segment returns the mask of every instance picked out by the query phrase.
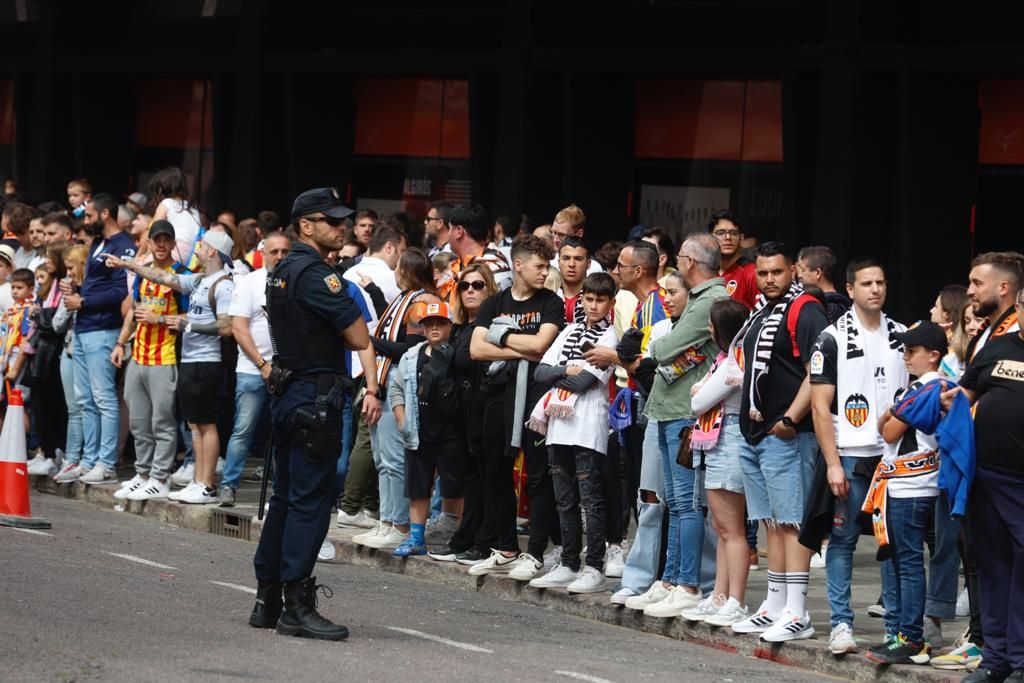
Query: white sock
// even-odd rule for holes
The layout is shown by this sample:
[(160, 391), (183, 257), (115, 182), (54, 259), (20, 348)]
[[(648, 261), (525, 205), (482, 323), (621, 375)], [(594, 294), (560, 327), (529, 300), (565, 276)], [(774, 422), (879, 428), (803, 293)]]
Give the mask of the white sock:
[(809, 572), (787, 572), (785, 575), (787, 586), (787, 592), (785, 604), (786, 609), (794, 615), (801, 617), (804, 615), (806, 598), (808, 588)]
[(773, 616), (780, 614), (786, 605), (787, 599), (787, 592), (786, 573), (768, 571), (768, 586), (767, 603), (766, 608), (769, 614)]

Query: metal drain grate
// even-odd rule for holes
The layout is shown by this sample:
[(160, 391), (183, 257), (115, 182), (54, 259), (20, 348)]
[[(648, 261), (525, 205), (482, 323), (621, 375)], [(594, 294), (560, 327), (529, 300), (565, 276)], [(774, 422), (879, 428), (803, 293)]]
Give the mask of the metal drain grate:
[(242, 515), (222, 510), (212, 510), (211, 527), (211, 532), (216, 535), (244, 540), (250, 540), (252, 524), (252, 518), (246, 515)]

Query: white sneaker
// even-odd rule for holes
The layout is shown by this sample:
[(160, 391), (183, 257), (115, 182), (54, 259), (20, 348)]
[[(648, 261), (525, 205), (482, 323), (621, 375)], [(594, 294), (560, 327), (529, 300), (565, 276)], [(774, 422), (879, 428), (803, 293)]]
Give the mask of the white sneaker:
[(127, 500), (137, 501), (168, 498), (170, 494), (170, 485), (168, 481), (162, 482), (149, 477), (141, 486), (128, 493)]
[(536, 588), (561, 588), (566, 587), (573, 583), (579, 577), (579, 573), (564, 565), (557, 565), (545, 574), (533, 579), (529, 583), (530, 586)]
[(711, 594), (706, 597), (695, 606), (684, 610), (680, 616), (687, 621), (696, 622), (703, 622), (710, 617), (716, 614), (724, 605), (726, 601), (726, 597), (722, 594)]
[(733, 632), (746, 634), (753, 633), (762, 633), (772, 626), (779, 618), (779, 614), (770, 614), (767, 609), (767, 601), (762, 603), (757, 612), (747, 618), (737, 622), (731, 625)]
[(627, 600), (630, 598), (639, 596), (636, 592), (629, 588), (622, 587), (610, 597), (610, 604), (625, 606)]
[(389, 525), (384, 534), (376, 537), (373, 541), (374, 545), (369, 546), (380, 549), (395, 549), (410, 537), (408, 532), (402, 532), (393, 526)]
[(53, 478), (56, 483), (69, 483), (78, 480), (84, 473), (83, 467), (78, 463), (66, 463), (61, 470), (55, 474)]
[(360, 545), (366, 545), (372, 539), (377, 536), (386, 534), (386, 525), (382, 522), (376, 521), (373, 527), (364, 533), (358, 534), (352, 537), (353, 542)]
[(27, 471), (29, 475), (52, 476), (57, 469), (56, 462), (51, 458), (47, 458), (41, 453), (37, 453), (32, 460), (28, 462)]
[(543, 569), (550, 569), (560, 564), (561, 564), (562, 554), (562, 546), (553, 546), (552, 549), (543, 555)]
[[(186, 488), (175, 491), (170, 492), (167, 496), (168, 500), (176, 501), (180, 501), (184, 494), (195, 486), (195, 481), (189, 483), (184, 487)], [(172, 479), (173, 481), (173, 474)]]
[(208, 488), (203, 484), (194, 481), (182, 494), (178, 499), (179, 502), (187, 504), (214, 504), (218, 502), (216, 489)]
[(136, 473), (132, 479), (122, 482), (121, 486), (113, 495), (115, 499), (127, 499), (130, 494), (144, 484), (149, 479)]
[(336, 555), (336, 549), (333, 543), (329, 539), (325, 538), (319, 551), (317, 557), (317, 561), (330, 561), (335, 559)]
[(443, 513), (433, 520), (428, 521), (425, 527), (425, 534), (424, 539), (426, 544), (431, 545), (442, 545), (448, 542), (458, 529), (459, 521), (455, 516)]
[(94, 485), (111, 483), (116, 481), (115, 472), (101, 463), (98, 463), (79, 479), (84, 483)]
[(468, 573), (473, 576), (479, 576), (487, 574), (492, 574), (507, 573), (515, 564), (518, 560), (520, 556), (507, 557), (497, 550), (492, 550), (490, 557), (483, 561), (471, 566)]
[(794, 640), (811, 638), (815, 632), (811, 622), (809, 614), (805, 611), (803, 615), (796, 615), (784, 609), (778, 620), (768, 629), (762, 633), (761, 640), (768, 642), (784, 642)]
[(223, 472), (225, 464), (225, 458), (219, 456), (215, 468), (215, 475), (220, 476)]
[(172, 474), (170, 480), (172, 485), (180, 487), (186, 487), (195, 478), (195, 467), (193, 462), (186, 465), (183, 464)]
[[(509, 567), (508, 574), (509, 578), (519, 581), (529, 581), (539, 575), (544, 567), (544, 563), (527, 553), (522, 553), (517, 559), (513, 566)], [(561, 555), (559, 546), (559, 560)]]
[(964, 618), (970, 616), (970, 604), (968, 591), (966, 586), (959, 595), (956, 602), (956, 609), (955, 613), (957, 618)]
[(819, 553), (814, 554), (811, 558), (810, 563), (810, 568), (821, 569), (826, 568), (826, 561), (828, 545), (823, 545)]
[(857, 652), (857, 645), (853, 635), (852, 627), (848, 624), (844, 623), (838, 623), (831, 631), (829, 642), (829, 649), (832, 654), (838, 656)]
[(337, 520), (337, 526), (340, 528), (351, 528), (372, 529), (376, 528), (379, 522), (367, 516), (364, 510), (360, 510), (354, 515), (350, 515), (339, 509)]
[(589, 593), (596, 593), (604, 591), (605, 577), (601, 571), (589, 566), (584, 566), (577, 579), (567, 586), (567, 592), (574, 594)]
[(721, 627), (730, 626), (749, 617), (749, 610), (745, 605), (741, 605), (736, 599), (730, 597), (717, 613), (705, 619), (704, 623), (710, 626)]
[(669, 589), (663, 587), (660, 580), (656, 580), (648, 590), (643, 594), (627, 598), (624, 604), (626, 608), (634, 610), (644, 610), (648, 605), (653, 604), (662, 600), (668, 596)]
[(607, 577), (617, 578), (621, 578), (624, 570), (625, 558), (625, 554), (621, 546), (617, 544), (610, 544), (607, 549), (605, 559), (604, 575)]
[(702, 596), (699, 590), (695, 593), (691, 593), (681, 586), (673, 586), (665, 599), (647, 606), (643, 611), (646, 616), (667, 618), (680, 617), (683, 611), (694, 607), (701, 601)]

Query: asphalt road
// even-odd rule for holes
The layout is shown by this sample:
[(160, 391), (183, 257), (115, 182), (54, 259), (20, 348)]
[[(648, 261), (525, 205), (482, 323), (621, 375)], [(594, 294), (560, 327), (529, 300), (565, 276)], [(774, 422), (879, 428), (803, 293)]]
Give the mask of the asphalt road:
[(32, 512), (49, 518), (55, 526), (44, 535), (0, 527), (0, 678), (4, 681), (233, 681), (237, 680), (300, 681), (589, 681), (593, 683), (636, 681), (809, 681), (821, 678), (794, 669), (457, 589), (355, 566), (319, 565), (317, 578), (334, 589), (333, 600), (320, 599), (322, 612), (351, 628), (349, 641), (330, 643), (284, 637), (246, 625), (252, 602), (252, 544), (172, 527), (150, 520), (55, 497), (35, 496)]

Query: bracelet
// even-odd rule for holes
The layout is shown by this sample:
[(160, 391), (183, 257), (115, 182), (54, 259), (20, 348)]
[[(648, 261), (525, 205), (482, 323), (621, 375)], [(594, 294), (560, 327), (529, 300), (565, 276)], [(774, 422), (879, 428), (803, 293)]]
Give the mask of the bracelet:
[(267, 366), (267, 361), (261, 357), (259, 361), (256, 365), (257, 369), (262, 369), (266, 364)]
[(126, 344), (125, 342), (117, 341), (115, 345), (115, 346), (120, 347), (123, 349), (126, 349)]
[(372, 389), (374, 390), (366, 389), (364, 394), (372, 396), (378, 399), (379, 401), (379, 388), (377, 389)]

